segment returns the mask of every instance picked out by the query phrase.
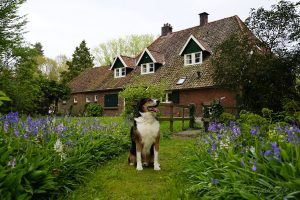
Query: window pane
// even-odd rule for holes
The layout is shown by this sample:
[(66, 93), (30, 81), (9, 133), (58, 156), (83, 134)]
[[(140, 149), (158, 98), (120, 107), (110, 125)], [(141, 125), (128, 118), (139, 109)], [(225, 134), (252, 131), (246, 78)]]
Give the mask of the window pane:
[(142, 73), (147, 73), (147, 65), (142, 65)]
[(186, 58), (185, 63), (186, 64), (192, 64), (192, 55), (190, 54), (186, 55), (185, 56), (185, 60)]
[(119, 69), (117, 69), (119, 68), (115, 69), (115, 77), (119, 77)]
[(122, 72), (122, 76), (125, 76), (126, 75), (126, 71), (125, 68), (121, 68)]
[(154, 65), (155, 64), (151, 63), (149, 65), (149, 72), (154, 72)]
[(200, 59), (201, 53), (195, 53), (195, 63), (200, 63)]

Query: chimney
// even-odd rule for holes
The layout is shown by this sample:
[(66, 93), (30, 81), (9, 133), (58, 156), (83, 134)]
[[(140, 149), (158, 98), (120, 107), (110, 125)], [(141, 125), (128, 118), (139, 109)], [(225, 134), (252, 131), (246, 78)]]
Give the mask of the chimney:
[(209, 14), (205, 12), (199, 14), (200, 18), (200, 26), (203, 26), (207, 24), (208, 22), (208, 16)]
[(165, 36), (171, 33), (172, 33), (172, 26), (168, 23), (166, 23), (166, 25), (165, 23), (161, 29), (161, 36)]

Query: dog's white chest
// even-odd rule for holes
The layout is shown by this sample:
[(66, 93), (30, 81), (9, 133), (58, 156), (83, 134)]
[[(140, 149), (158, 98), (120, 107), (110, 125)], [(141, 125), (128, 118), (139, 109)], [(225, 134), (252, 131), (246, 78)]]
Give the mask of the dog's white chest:
[(155, 141), (159, 133), (160, 126), (158, 121), (153, 117), (147, 116), (141, 116), (143, 117), (135, 118), (135, 120), (137, 124), (137, 129), (141, 136), (142, 141), (144, 149), (143, 147), (144, 154), (149, 152), (152, 145)]

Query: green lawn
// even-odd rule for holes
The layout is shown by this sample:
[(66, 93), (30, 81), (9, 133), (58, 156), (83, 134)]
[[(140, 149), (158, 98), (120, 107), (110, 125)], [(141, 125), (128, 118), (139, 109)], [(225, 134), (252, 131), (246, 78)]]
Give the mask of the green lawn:
[(86, 183), (71, 195), (68, 199), (85, 200), (94, 199), (92, 200), (108, 199), (182, 199), (183, 195), (183, 184), (180, 180), (180, 175), (183, 168), (181, 159), (184, 155), (186, 147), (194, 143), (194, 139), (186, 138), (179, 138), (165, 139), (163, 138), (161, 142), (160, 157), (161, 171), (154, 171), (153, 168), (146, 168), (142, 171), (136, 171), (135, 167), (127, 165), (127, 157), (128, 153), (125, 153), (115, 159), (110, 161), (102, 167), (100, 167), (92, 174), (88, 177)]

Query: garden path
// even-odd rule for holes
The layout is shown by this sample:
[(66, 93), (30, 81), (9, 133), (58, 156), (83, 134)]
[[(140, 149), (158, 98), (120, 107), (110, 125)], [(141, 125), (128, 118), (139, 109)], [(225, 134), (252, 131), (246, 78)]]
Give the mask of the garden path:
[(161, 171), (154, 171), (153, 168), (146, 168), (142, 171), (136, 171), (134, 167), (128, 165), (127, 160), (128, 152), (110, 161), (102, 167), (98, 168), (88, 179), (87, 183), (72, 194), (72, 196), (68, 199), (87, 200), (91, 199), (95, 200), (110, 199), (127, 199), (182, 199), (183, 195), (183, 186), (184, 184), (180, 177), (183, 168), (182, 161), (182, 157), (184, 156), (186, 147), (194, 144), (195, 140), (194, 138), (188, 137), (177, 136), (170, 139), (161, 139), (160, 157)]

